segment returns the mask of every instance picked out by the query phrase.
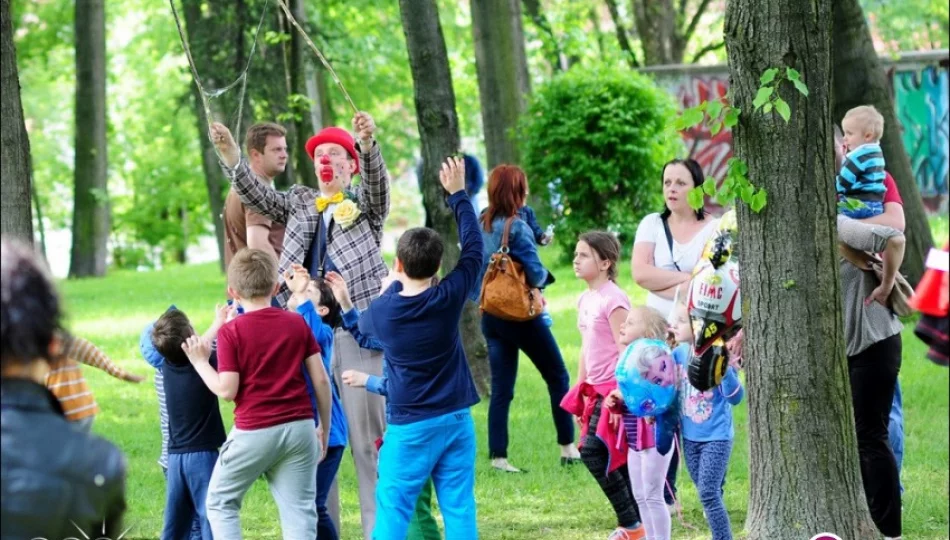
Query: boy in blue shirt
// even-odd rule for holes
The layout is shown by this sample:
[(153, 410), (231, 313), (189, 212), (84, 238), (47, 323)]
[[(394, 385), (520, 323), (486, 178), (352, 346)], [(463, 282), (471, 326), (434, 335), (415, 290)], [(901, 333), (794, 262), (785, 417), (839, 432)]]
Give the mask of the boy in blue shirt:
[[(331, 364), (334, 329), (341, 324), (341, 310), (332, 290), (324, 280), (314, 280), (303, 266), (294, 263), (285, 274), (285, 281), (292, 294), (288, 301), (288, 308), (297, 311), (306, 321), (322, 351), (322, 359), (327, 372), (332, 373)], [(317, 468), (316, 506), (318, 518), (317, 537), (323, 540), (335, 540), (340, 537), (327, 508), (327, 502), (345, 450), (348, 433), (346, 420), (336, 385), (331, 377), (331, 417), (327, 452)], [(320, 430), (316, 394), (312, 381), (306, 368), (301, 366), (315, 419)], [(325, 428), (322, 436), (327, 436)], [(334, 496), (338, 501), (338, 493)]]
[[(151, 332), (151, 340), (155, 350), (165, 359), (161, 365), (168, 418), (168, 450), (167, 490), (162, 539), (177, 539), (189, 536), (196, 516), (201, 521), (201, 539), (212, 540), (212, 532), (207, 518), (205, 501), (210, 480), (218, 455), (218, 450), (226, 438), (217, 398), (206, 386), (182, 349), (182, 344), (191, 336), (196, 334), (187, 316), (179, 310), (173, 308), (168, 310), (155, 322)], [(220, 309), (208, 337), (213, 338), (225, 319), (226, 310)], [(211, 365), (216, 368), (216, 358), (212, 354)]]
[(373, 538), (380, 540), (405, 538), (414, 506), (427, 479), (432, 476), (443, 517), (447, 538), (477, 538), (474, 486), (476, 445), (473, 421), (469, 410), (479, 399), (462, 345), (459, 328), (462, 309), (481, 272), (483, 243), (474, 209), (464, 190), (464, 164), (460, 158), (448, 158), (441, 168), (440, 179), (449, 196), (448, 203), (456, 216), (462, 252), (456, 266), (437, 286), (432, 287), (432, 277), (438, 273), (444, 247), (443, 241), (435, 231), (425, 228), (409, 229), (399, 239), (394, 270), (397, 279), (369, 307), (360, 318), (359, 329), (364, 334), (381, 342), (388, 365), (390, 418), (379, 460), (379, 481), (376, 491), (377, 518)]
[[(839, 213), (855, 219), (869, 218), (883, 213), (883, 201), (886, 190), (884, 183), (885, 177), (885, 160), (879, 143), (883, 134), (884, 122), (883, 116), (872, 106), (860, 106), (847, 111), (842, 121), (844, 144), (847, 151), (836, 180), (836, 189), (839, 200)], [(859, 208), (849, 209), (845, 203), (849, 198), (863, 203)]]

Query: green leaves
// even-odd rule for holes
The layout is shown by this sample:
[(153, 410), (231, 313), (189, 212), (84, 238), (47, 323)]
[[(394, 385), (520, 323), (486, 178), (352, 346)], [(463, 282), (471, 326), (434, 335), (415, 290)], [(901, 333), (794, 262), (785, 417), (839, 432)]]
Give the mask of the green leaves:
[(756, 194), (752, 198), (752, 200), (749, 204), (753, 212), (758, 213), (766, 206), (767, 202), (767, 193), (764, 189), (760, 188)]
[(724, 118), (723, 122), (726, 127), (730, 128), (735, 126), (738, 122), (739, 117), (741, 112), (739, 108), (730, 107)]
[(791, 67), (787, 67), (782, 70), (778, 68), (770, 68), (765, 71), (760, 78), (760, 86), (753, 101), (753, 105), (756, 110), (760, 109), (765, 114), (769, 114), (774, 110), (787, 123), (791, 120), (791, 111), (790, 104), (779, 95), (778, 90), (783, 80), (790, 82), (799, 93), (806, 97), (809, 95), (807, 86), (801, 79), (800, 72)]
[(790, 108), (787, 102), (780, 98), (775, 100), (775, 109), (783, 119), (787, 122), (789, 122), (791, 113)]
[(779, 72), (779, 68), (769, 68), (761, 75), (760, 80), (760, 85), (766, 85), (774, 81)]
[(707, 177), (701, 187), (705, 195), (712, 196), (716, 193), (716, 182), (715, 178), (711, 177)]
[(695, 210), (701, 209), (704, 205), (704, 190), (702, 186), (698, 186), (693, 188), (688, 192), (687, 199), (689, 206)]
[(705, 100), (699, 105), (684, 110), (674, 123), (674, 127), (679, 131), (690, 129), (702, 123), (704, 119), (704, 114), (703, 110), (706, 104)]

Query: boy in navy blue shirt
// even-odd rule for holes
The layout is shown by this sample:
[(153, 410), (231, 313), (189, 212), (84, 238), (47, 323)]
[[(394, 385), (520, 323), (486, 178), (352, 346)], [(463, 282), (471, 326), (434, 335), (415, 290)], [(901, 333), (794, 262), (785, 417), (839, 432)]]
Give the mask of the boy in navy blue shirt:
[(376, 491), (377, 518), (373, 538), (380, 540), (405, 538), (414, 506), (427, 479), (431, 476), (437, 493), (447, 538), (477, 538), (474, 486), (476, 445), (473, 421), (469, 409), (479, 400), (462, 345), (459, 326), (463, 306), (480, 275), (483, 244), (474, 209), (464, 190), (464, 164), (460, 158), (448, 158), (441, 168), (440, 179), (449, 196), (448, 202), (456, 217), (461, 245), (461, 253), (456, 267), (434, 288), (431, 281), (438, 272), (444, 247), (442, 239), (432, 229), (418, 228), (407, 230), (399, 240), (394, 270), (397, 280), (361, 315), (359, 329), (364, 335), (380, 340), (388, 363), (390, 418), (379, 460), (379, 480)]
[[(151, 339), (155, 349), (165, 359), (161, 366), (168, 419), (168, 460), (165, 513), (162, 540), (188, 538), (196, 517), (201, 522), (201, 539), (212, 540), (212, 532), (207, 518), (205, 502), (210, 479), (218, 456), (218, 450), (226, 438), (217, 398), (207, 387), (185, 354), (182, 345), (195, 332), (187, 316), (178, 309), (170, 308), (155, 322), (151, 332)], [(219, 310), (213, 328), (214, 334), (223, 322), (225, 310)], [(216, 368), (217, 361), (213, 353), (209, 363)]]

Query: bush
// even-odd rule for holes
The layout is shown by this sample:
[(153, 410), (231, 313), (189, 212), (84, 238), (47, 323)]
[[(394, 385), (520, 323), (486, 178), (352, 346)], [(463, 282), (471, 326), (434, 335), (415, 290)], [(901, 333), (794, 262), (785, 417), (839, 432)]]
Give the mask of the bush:
[(572, 258), (576, 239), (582, 233), (593, 229), (608, 230), (615, 233), (626, 251), (631, 244), (638, 224), (645, 214), (662, 210), (661, 167), (683, 147), (679, 137), (670, 125), (677, 112), (671, 97), (648, 77), (626, 69), (583, 69), (575, 68), (538, 88), (519, 124), (522, 159), (532, 193), (546, 202), (536, 209), (543, 227), (546, 222), (554, 223), (564, 259)]

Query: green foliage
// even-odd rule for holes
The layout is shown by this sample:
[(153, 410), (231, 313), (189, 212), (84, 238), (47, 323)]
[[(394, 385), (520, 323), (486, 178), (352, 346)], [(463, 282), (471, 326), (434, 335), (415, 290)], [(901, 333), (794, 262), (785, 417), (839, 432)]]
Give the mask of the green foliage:
[(787, 101), (780, 96), (779, 89), (782, 82), (787, 81), (801, 94), (806, 98), (809, 94), (807, 87), (801, 79), (800, 72), (789, 67), (783, 70), (776, 68), (768, 68), (760, 77), (760, 86), (753, 101), (753, 106), (755, 110), (761, 109), (763, 113), (768, 114), (774, 109), (786, 123), (790, 121), (791, 115), (791, 109)]
[(549, 218), (556, 224), (564, 255), (569, 256), (578, 235), (593, 228), (616, 232), (622, 245), (629, 245), (640, 219), (646, 214), (662, 209), (661, 170), (663, 164), (675, 155), (680, 143), (675, 133), (665, 127), (675, 111), (671, 98), (648, 78), (624, 69), (589, 69), (575, 68), (537, 89), (520, 124), (520, 137), (523, 160), (532, 191), (551, 203), (537, 210), (542, 219)]
[(859, 0), (867, 18), (879, 52), (883, 54), (889, 52), (922, 50), (946, 48), (950, 42), (947, 29), (950, 28), (950, 8), (946, 2), (938, 0), (904, 0), (897, 2), (886, 0)]

